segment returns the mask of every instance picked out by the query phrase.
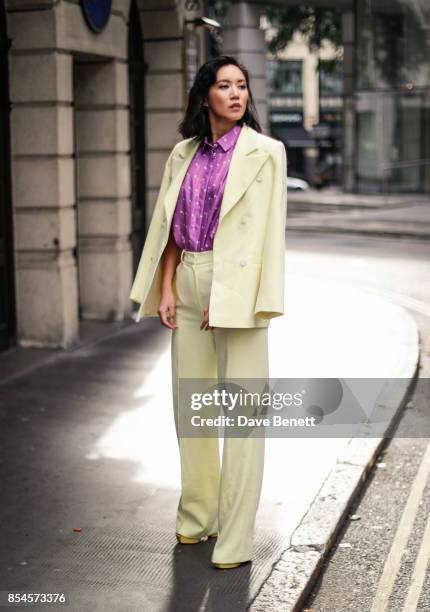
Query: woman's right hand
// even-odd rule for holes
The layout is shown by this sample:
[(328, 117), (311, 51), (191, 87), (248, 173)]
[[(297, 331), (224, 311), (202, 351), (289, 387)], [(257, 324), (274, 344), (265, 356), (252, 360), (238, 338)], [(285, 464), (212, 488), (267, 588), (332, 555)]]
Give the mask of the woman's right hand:
[(162, 291), (160, 303), (158, 310), (160, 321), (162, 324), (170, 329), (173, 329), (178, 327), (175, 320), (175, 301), (174, 294), (172, 288), (167, 290)]

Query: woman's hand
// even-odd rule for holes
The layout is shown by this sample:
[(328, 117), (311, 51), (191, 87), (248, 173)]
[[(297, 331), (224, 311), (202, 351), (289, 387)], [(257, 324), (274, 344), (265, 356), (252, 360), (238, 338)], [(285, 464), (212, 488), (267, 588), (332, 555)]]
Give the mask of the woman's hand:
[(209, 326), (209, 305), (208, 305), (204, 308), (203, 313), (203, 320), (200, 326), (200, 330), (204, 330), (206, 331), (210, 329), (214, 329), (214, 327), (213, 326)]
[(178, 327), (175, 321), (175, 299), (172, 287), (177, 268), (180, 258), (181, 249), (176, 244), (171, 227), (168, 241), (162, 255), (162, 276), (160, 304), (158, 310), (159, 317), (162, 324), (170, 329)]
[(160, 321), (162, 324), (170, 329), (173, 329), (178, 327), (175, 320), (175, 300), (173, 291), (170, 287), (170, 289), (165, 289), (162, 291), (160, 303), (158, 310)]

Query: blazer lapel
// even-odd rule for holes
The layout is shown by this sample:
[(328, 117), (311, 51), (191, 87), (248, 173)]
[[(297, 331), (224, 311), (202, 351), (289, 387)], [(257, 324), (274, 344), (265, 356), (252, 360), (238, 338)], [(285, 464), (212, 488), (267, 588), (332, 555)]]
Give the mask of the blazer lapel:
[(260, 169), (269, 156), (269, 154), (258, 147), (257, 133), (246, 124), (244, 124), (235, 146), (231, 160), (222, 201), (219, 222), (220, 223), (225, 215), (232, 209), (246, 191)]
[[(245, 123), (242, 128), (234, 149), (230, 164), (220, 210), (219, 224), (245, 192), (268, 157), (268, 153), (258, 148), (257, 133)], [(171, 161), (172, 173), (172, 180), (164, 198), (164, 203), (167, 220), (170, 222), (174, 212), (181, 185), (199, 143), (193, 139), (187, 139), (173, 156)]]
[(176, 205), (181, 185), (193, 157), (199, 145), (199, 142), (192, 139), (187, 139), (172, 157), (171, 164), (171, 171), (172, 179), (164, 198), (164, 202), (166, 217), (169, 223), (173, 215)]

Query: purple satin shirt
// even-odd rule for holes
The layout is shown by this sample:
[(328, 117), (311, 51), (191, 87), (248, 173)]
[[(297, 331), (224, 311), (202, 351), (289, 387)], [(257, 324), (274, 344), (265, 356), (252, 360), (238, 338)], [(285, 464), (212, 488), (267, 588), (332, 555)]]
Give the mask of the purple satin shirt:
[(242, 126), (236, 124), (213, 144), (205, 137), (204, 141), (198, 148), (188, 168), (179, 192), (171, 228), (176, 243), (180, 248), (194, 252), (199, 251), (212, 250), (214, 238), (218, 224), (222, 199), (232, 154)]

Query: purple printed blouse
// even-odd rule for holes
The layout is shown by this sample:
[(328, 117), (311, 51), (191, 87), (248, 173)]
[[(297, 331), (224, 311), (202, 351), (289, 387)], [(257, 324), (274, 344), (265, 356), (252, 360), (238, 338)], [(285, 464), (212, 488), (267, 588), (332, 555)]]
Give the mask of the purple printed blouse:
[(218, 224), (222, 199), (229, 167), (234, 148), (241, 130), (241, 126), (237, 124), (214, 143), (210, 143), (206, 136), (203, 142), (198, 148), (188, 168), (180, 189), (172, 222), (172, 231), (176, 243), (180, 248), (191, 251), (197, 251), (212, 250), (214, 238)]

